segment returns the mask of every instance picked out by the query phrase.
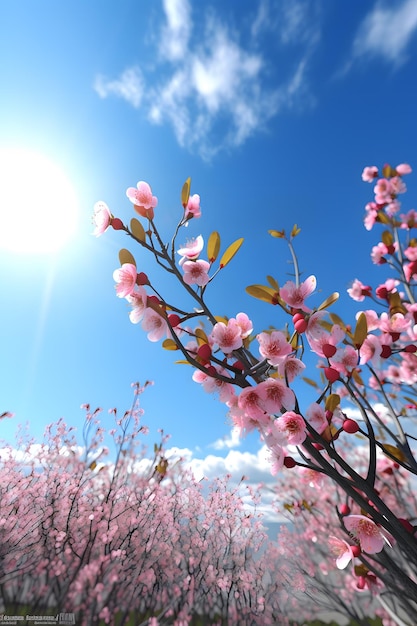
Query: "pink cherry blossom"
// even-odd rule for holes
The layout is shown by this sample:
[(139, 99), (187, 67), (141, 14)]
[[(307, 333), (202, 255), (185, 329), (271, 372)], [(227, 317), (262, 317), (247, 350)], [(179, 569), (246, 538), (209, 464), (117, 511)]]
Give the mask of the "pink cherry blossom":
[(246, 313), (241, 312), (236, 315), (236, 321), (241, 330), (241, 335), (242, 339), (246, 338), (252, 333), (253, 329), (253, 323), (249, 318)]
[(270, 377), (269, 379), (258, 384), (257, 390), (261, 394), (262, 400), (262, 405), (265, 411), (271, 415), (281, 413), (282, 407), (288, 410), (295, 408), (295, 396), (292, 390), (279, 380)]
[(129, 315), (130, 321), (135, 324), (139, 322), (143, 317), (144, 312), (147, 306), (147, 294), (143, 286), (138, 286), (130, 295), (126, 296), (127, 300), (132, 307), (132, 310)]
[(366, 167), (365, 167), (362, 173), (362, 180), (365, 182), (372, 182), (378, 175), (378, 168), (375, 166), (368, 166)]
[(129, 199), (136, 207), (140, 215), (153, 219), (154, 215), (153, 209), (157, 206), (158, 202), (157, 197), (152, 195), (152, 190), (148, 183), (140, 180), (137, 184), (137, 188), (131, 187), (127, 188), (126, 194)]
[(336, 558), (336, 564), (337, 568), (341, 570), (346, 568), (347, 565), (353, 560), (354, 556), (352, 548), (347, 542), (334, 536), (329, 536), (329, 543), (331, 551)]
[(200, 235), (195, 238), (190, 239), (184, 246), (176, 252), (184, 258), (179, 261), (181, 265), (186, 259), (191, 260), (196, 260), (200, 254), (204, 246), (204, 242), (203, 237)]
[(384, 204), (390, 201), (393, 191), (391, 183), (388, 179), (384, 178), (380, 178), (374, 188), (375, 198), (375, 202), (378, 204)]
[(356, 279), (352, 282), (352, 286), (346, 291), (353, 300), (360, 302), (364, 300), (366, 296), (371, 296), (372, 288), (363, 284), (360, 280)]
[(184, 272), (183, 279), (186, 284), (191, 285), (195, 284), (202, 287), (206, 285), (209, 281), (209, 277), (208, 272), (210, 269), (210, 264), (206, 261), (200, 259), (195, 261), (185, 261), (183, 264), (183, 268)]
[(164, 318), (157, 312), (153, 308), (148, 307), (144, 312), (141, 326), (143, 330), (144, 330), (148, 333), (147, 338), (152, 342), (158, 341), (164, 337), (168, 336), (169, 332), (167, 324)]
[(297, 358), (293, 355), (289, 354), (277, 365), (277, 370), (279, 375), (290, 383), (307, 367), (301, 360)]
[(258, 421), (264, 424), (268, 424), (270, 422), (270, 418), (263, 408), (263, 400), (262, 393), (255, 387), (248, 387), (243, 389), (238, 398), (238, 406), (253, 420)]
[(293, 350), (292, 346), (288, 342), (286, 337), (282, 331), (272, 331), (271, 333), (263, 332), (259, 333), (256, 337), (259, 343), (259, 353), (273, 366), (279, 365)]
[(390, 545), (388, 540), (379, 527), (372, 520), (365, 516), (361, 515), (347, 515), (343, 520), (345, 527), (360, 543), (361, 549), (368, 554), (372, 554), (379, 553), (383, 548), (386, 542), (389, 546)]
[(219, 322), (215, 324), (210, 335), (211, 340), (226, 354), (228, 354), (235, 350), (239, 349), (243, 344), (241, 332), (241, 328), (236, 320), (232, 318), (227, 323)]
[(201, 217), (200, 200), (200, 196), (197, 194), (195, 194), (189, 198), (185, 211), (184, 218), (187, 219), (193, 218), (197, 218)]
[(130, 263), (124, 263), (121, 268), (117, 269), (113, 272), (113, 277), (117, 284), (116, 287), (116, 292), (118, 297), (124, 297), (128, 296), (132, 294), (135, 288), (137, 275), (137, 271), (136, 266)]
[(359, 351), (360, 355), (360, 365), (370, 362), (374, 367), (378, 366), (382, 350), (382, 346), (380, 340), (377, 336), (373, 335), (368, 335), (361, 347)]
[(323, 407), (317, 403), (312, 403), (308, 408), (306, 412), (306, 416), (309, 423), (319, 434), (322, 434), (324, 430), (328, 427), (328, 422), (326, 416), (325, 411)]
[(300, 309), (306, 312), (310, 312), (309, 308), (305, 306), (304, 302), (307, 297), (313, 293), (316, 287), (316, 280), (315, 276), (311, 275), (297, 287), (295, 283), (289, 280), (280, 290), (280, 296), (285, 303), (295, 309)]
[(401, 176), (408, 174), (410, 174), (412, 171), (411, 165), (404, 163), (397, 165), (395, 169), (396, 169), (397, 173)]
[(299, 445), (303, 443), (306, 437), (306, 428), (304, 420), (301, 415), (292, 411), (288, 411), (273, 421), (273, 431), (276, 437), (279, 434), (277, 441), (280, 445)]
[(104, 233), (110, 225), (112, 217), (111, 213), (106, 203), (101, 201), (95, 203), (94, 207), (93, 220), (95, 227), (93, 235), (97, 237)]

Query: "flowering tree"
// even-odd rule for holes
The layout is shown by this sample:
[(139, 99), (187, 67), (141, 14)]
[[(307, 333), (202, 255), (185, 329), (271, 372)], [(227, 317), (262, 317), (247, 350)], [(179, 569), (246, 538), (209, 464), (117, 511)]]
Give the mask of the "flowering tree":
[[(358, 302), (368, 301), (377, 307), (360, 312), (352, 325), (327, 309), (339, 298), (335, 291), (317, 308), (308, 307), (308, 297), (316, 290), (316, 276), (301, 279), (293, 243), (300, 230), (296, 225), (289, 234), (273, 229), (269, 235), (287, 241), (293, 263), (294, 279), (281, 286), (273, 276), (267, 276), (268, 284), (248, 285), (247, 293), (280, 309), (284, 317), (283, 328), (257, 332), (247, 314), (240, 311), (232, 318), (216, 316), (207, 304), (206, 291), (238, 251), (244, 240), (238, 239), (220, 255), (221, 241), (217, 231), (209, 235), (203, 260), (204, 241), (201, 235), (183, 246), (177, 246), (177, 235), (186, 223), (201, 216), (199, 195), (190, 195), (190, 178), (183, 186), (181, 196), (183, 212), (171, 240), (166, 244), (156, 225), (157, 200), (148, 184), (142, 181), (127, 190), (127, 196), (146, 225), (134, 217), (127, 226), (101, 201), (94, 208), (95, 235), (100, 235), (109, 227), (124, 231), (156, 261), (179, 284), (192, 300), (192, 306), (167, 300), (150, 277), (137, 269), (135, 258), (126, 248), (119, 252), (120, 268), (114, 272), (117, 295), (131, 303), (130, 321), (141, 324), (151, 341), (161, 341), (164, 349), (181, 351), (183, 360), (194, 367), (193, 379), (207, 392), (216, 392), (227, 408), (232, 421), (243, 433), (256, 429), (270, 451), (272, 472), (302, 469), (314, 475), (317, 483), (326, 475), (345, 498), (334, 511), (340, 525), (337, 538), (342, 563), (353, 557), (361, 560), (361, 586), (377, 579), (380, 599), (399, 620), (412, 620), (417, 613), (417, 543), (415, 535), (416, 509), (410, 508), (400, 515), (378, 487), (380, 455), (392, 462), (410, 484), (417, 472), (412, 425), (417, 407), (415, 384), (417, 380), (417, 307), (415, 296), (417, 269), (417, 239), (412, 236), (417, 223), (417, 212), (400, 213), (399, 195), (406, 190), (402, 177), (412, 171), (406, 163), (395, 168), (385, 165), (380, 173), (375, 166), (363, 169), (363, 180), (374, 184), (375, 199), (366, 206), (365, 226), (370, 231), (375, 225), (383, 227), (380, 241), (371, 251), (372, 262), (389, 267), (391, 275), (374, 290), (356, 278), (348, 294)], [(305, 407), (293, 389), (296, 381), (302, 378), (315, 386), (316, 398)], [(307, 345), (318, 360), (320, 380), (313, 383), (314, 374), (306, 377), (304, 356)], [(359, 466), (345, 439), (355, 436), (366, 451)], [(348, 412), (348, 405), (355, 407), (355, 416)]]
[[(143, 388), (135, 385), (136, 400), (132, 408), (121, 417), (114, 408), (114, 426), (106, 430), (98, 418), (100, 410), (93, 411), (85, 404), (86, 418), (82, 445), (76, 440), (76, 433), (61, 420), (48, 428), (42, 443), (22, 437), (16, 447), (5, 445), (1, 450), (0, 495), (0, 610), (17, 615), (20, 609), (36, 614), (70, 612), (75, 614), (77, 624), (92, 626), (100, 624), (191, 624), (202, 615), (208, 624), (288, 624), (281, 610), (281, 578), (276, 564), (274, 577), (269, 576), (269, 554), (267, 537), (255, 504), (245, 505), (238, 487), (231, 488), (226, 478), (206, 485), (196, 481), (181, 461), (168, 461), (165, 452), (166, 437), (155, 447), (153, 456), (149, 457), (141, 441), (148, 431), (141, 421), (141, 411), (138, 401)], [(106, 443), (114, 449), (111, 458)]]

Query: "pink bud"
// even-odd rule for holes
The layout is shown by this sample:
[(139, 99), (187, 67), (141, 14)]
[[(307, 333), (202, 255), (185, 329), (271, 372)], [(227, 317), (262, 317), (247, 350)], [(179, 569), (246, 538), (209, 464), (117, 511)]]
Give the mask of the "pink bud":
[(283, 462), (285, 467), (290, 469), (295, 467), (296, 465), (296, 461), (291, 457), (287, 457), (289, 456), (285, 457)]
[(122, 230), (125, 228), (123, 222), (118, 218), (112, 218), (111, 222), (111, 226), (112, 226), (114, 230)]
[(327, 368), (324, 368), (324, 372), (327, 379), (330, 383), (333, 383), (339, 380), (339, 372), (333, 368), (329, 367), (325, 367)]
[(210, 347), (207, 343), (200, 345), (197, 351), (197, 356), (202, 360), (206, 362), (210, 361), (212, 355), (212, 351)]
[(343, 515), (349, 515), (351, 511), (350, 507), (346, 504), (342, 504), (340, 507), (340, 514)]
[(326, 343), (326, 344), (323, 345), (322, 348), (323, 353), (326, 358), (330, 358), (334, 356), (337, 350), (337, 349), (334, 345)]

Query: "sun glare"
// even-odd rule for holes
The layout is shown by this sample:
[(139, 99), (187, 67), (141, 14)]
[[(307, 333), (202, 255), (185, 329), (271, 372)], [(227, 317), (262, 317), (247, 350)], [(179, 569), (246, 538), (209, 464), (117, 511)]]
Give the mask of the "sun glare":
[(0, 148), (0, 248), (23, 254), (39, 254), (55, 252), (62, 248), (75, 233), (78, 216), (78, 207), (76, 195), (73, 186), (60, 168), (42, 154), (28, 150), (13, 148)]

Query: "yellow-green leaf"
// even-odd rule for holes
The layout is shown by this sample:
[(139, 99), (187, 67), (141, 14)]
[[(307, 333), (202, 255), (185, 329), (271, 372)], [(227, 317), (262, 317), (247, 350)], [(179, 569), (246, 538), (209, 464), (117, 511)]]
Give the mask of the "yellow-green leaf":
[(406, 310), (402, 302), (400, 294), (397, 292), (392, 292), (388, 294), (389, 308), (389, 312), (391, 316), (397, 313), (406, 314)]
[(382, 242), (388, 247), (392, 245), (393, 243), (393, 236), (391, 232), (386, 230), (385, 232), (384, 230), (381, 236)]
[(283, 229), (282, 231), (272, 230), (268, 230), (268, 232), (272, 237), (279, 238), (285, 238), (285, 230)]
[(302, 380), (311, 386), (315, 388), (319, 388), (318, 387), (317, 383), (313, 380), (307, 377), (302, 377)]
[(407, 460), (403, 452), (398, 448), (392, 445), (388, 444), (383, 444), (383, 451), (384, 453), (388, 453), (388, 456), (390, 456), (401, 462), (405, 462)]
[(360, 386), (364, 386), (364, 382), (359, 373), (355, 368), (352, 372), (352, 378), (354, 379), (355, 383), (359, 385)]
[(379, 210), (377, 214), (377, 216), (376, 221), (383, 224), (391, 224), (391, 220), (383, 210)]
[(382, 171), (382, 176), (385, 178), (389, 178), (396, 175), (396, 170), (395, 170), (388, 164), (387, 164), (383, 166)]
[(294, 224), (294, 225), (291, 231), (291, 238), (293, 238), (297, 236), (301, 231), (301, 229), (296, 225), (298, 224)]
[(339, 325), (346, 333), (347, 329), (346, 326), (344, 322), (338, 315), (333, 313), (329, 313), (329, 316), (333, 323)]
[(175, 361), (175, 364), (181, 364), (192, 365), (188, 362), (190, 361), (184, 360), (179, 360)]
[(365, 313), (361, 312), (358, 318), (353, 336), (353, 341), (354, 345), (358, 350), (362, 346), (367, 336), (368, 332), (367, 321)]
[(221, 322), (227, 325), (228, 321), (228, 318), (224, 316), (214, 316), (217, 323)]
[(267, 286), (259, 285), (251, 285), (246, 288), (246, 292), (253, 297), (271, 304), (277, 304), (278, 300), (278, 293), (272, 288)]
[(279, 291), (279, 285), (275, 278), (271, 277), (273, 276), (268, 275), (267, 278), (268, 281), (271, 286), (277, 291)]
[(325, 406), (326, 410), (333, 412), (336, 408), (336, 407), (340, 405), (340, 396), (337, 394), (330, 394), (326, 399), (326, 401)]
[(138, 219), (134, 218), (133, 217), (130, 223), (130, 229), (135, 238), (143, 242), (146, 240), (146, 236), (145, 231), (141, 223)]
[(119, 260), (121, 265), (128, 263), (132, 264), (136, 266), (136, 262), (132, 254), (126, 249), (121, 249), (119, 252)]
[(226, 266), (231, 260), (233, 258), (240, 248), (244, 240), (242, 237), (231, 244), (226, 250), (222, 256), (220, 262), (220, 267), (222, 268)]
[(317, 310), (319, 311), (323, 310), (327, 308), (337, 301), (339, 298), (339, 293), (337, 292), (333, 292), (318, 308)]
[(90, 463), (89, 468), (89, 469), (93, 471), (97, 466), (97, 465), (96, 461), (94, 461)]
[(173, 350), (173, 351), (178, 349), (178, 347), (175, 341), (169, 338), (166, 338), (162, 343), (162, 347), (167, 350)]
[(189, 200), (191, 184), (191, 178), (189, 177), (184, 184), (182, 188), (181, 195), (181, 203), (185, 209), (187, 205)]
[(203, 329), (199, 328), (196, 328), (195, 333), (197, 339), (197, 343), (200, 347), (200, 345), (208, 343), (208, 338), (206, 334)]
[(220, 241), (221, 243), (219, 232), (215, 231), (210, 234), (207, 245), (207, 255), (210, 263), (213, 263), (217, 259), (220, 249)]

